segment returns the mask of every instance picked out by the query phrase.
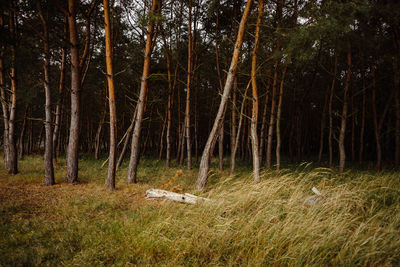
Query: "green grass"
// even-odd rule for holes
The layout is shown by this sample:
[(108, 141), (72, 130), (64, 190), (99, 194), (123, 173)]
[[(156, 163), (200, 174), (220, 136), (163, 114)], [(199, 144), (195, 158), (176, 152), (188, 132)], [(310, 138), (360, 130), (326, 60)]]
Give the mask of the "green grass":
[[(67, 185), (63, 182), (65, 174), (65, 161), (61, 160), (56, 169), (56, 180), (58, 184), (52, 187), (43, 187), (43, 162), (40, 156), (31, 156), (20, 162), (20, 175), (8, 176), (1, 166), (0, 175), (0, 266), (42, 265), (95, 266), (123, 265), (196, 266), (206, 265), (221, 266), (243, 265), (248, 266), (280, 266), (285, 265), (334, 266), (339, 265), (398, 266), (400, 262), (400, 174), (395, 172), (349, 171), (340, 176), (330, 170), (306, 164), (283, 170), (278, 174), (272, 171), (262, 173), (262, 182), (257, 184), (251, 181), (251, 170), (239, 165), (237, 176), (229, 177), (227, 171), (212, 170), (208, 188), (201, 195), (213, 200), (199, 205), (186, 205), (163, 200), (146, 200), (144, 196), (147, 189), (160, 187), (174, 176), (178, 168), (165, 169), (164, 162), (142, 159), (136, 185), (125, 185), (126, 161), (117, 178), (117, 190), (111, 193), (103, 190), (107, 170), (100, 168), (102, 161), (95, 161), (89, 157), (80, 160), (79, 176), (82, 183), (77, 185)], [(175, 180), (173, 185), (193, 194), (197, 171), (183, 170), (183, 175)], [(312, 194), (311, 189), (315, 185), (326, 197), (324, 202), (314, 207), (305, 207), (302, 202)]]

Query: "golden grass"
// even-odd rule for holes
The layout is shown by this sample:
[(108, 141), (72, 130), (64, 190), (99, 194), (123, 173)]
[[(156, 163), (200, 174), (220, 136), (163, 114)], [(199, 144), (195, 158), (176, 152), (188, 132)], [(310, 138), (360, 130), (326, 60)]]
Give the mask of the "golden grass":
[[(21, 173), (13, 177), (7, 176), (4, 171), (0, 171), (0, 198), (1, 204), (0, 235), (6, 237), (0, 240), (0, 265), (65, 265), (69, 266), (110, 265), (198, 266), (202, 265), (225, 266), (243, 265), (252, 266), (312, 265), (316, 266), (363, 265), (395, 266), (400, 264), (400, 178), (396, 172), (379, 173), (350, 171), (340, 176), (329, 170), (305, 165), (289, 170), (262, 172), (262, 183), (252, 183), (250, 170), (241, 169), (239, 175), (232, 177), (214, 170), (207, 191), (201, 194), (213, 200), (199, 205), (188, 205), (162, 200), (145, 200), (146, 189), (160, 187), (179, 188), (192, 194), (197, 171), (182, 170), (182, 176), (177, 168), (165, 169), (162, 162), (143, 160), (139, 172), (139, 185), (125, 185), (125, 168), (118, 174), (117, 191), (110, 193), (103, 188), (106, 170), (98, 168), (102, 163), (87, 159), (81, 161), (80, 176), (84, 183), (76, 185), (62, 184), (66, 164), (61, 161), (56, 172), (58, 184), (52, 187), (42, 187), (42, 163), (40, 157), (28, 157), (21, 165)], [(315, 185), (325, 196), (325, 201), (313, 207), (305, 207), (302, 202), (312, 194), (311, 189)]]

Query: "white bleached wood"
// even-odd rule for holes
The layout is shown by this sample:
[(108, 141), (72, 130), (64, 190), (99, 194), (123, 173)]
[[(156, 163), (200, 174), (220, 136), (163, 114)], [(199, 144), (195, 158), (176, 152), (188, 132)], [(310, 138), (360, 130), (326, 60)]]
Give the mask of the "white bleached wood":
[(209, 201), (209, 199), (201, 197), (196, 196), (188, 193), (181, 194), (164, 190), (160, 189), (150, 189), (146, 191), (146, 199), (164, 198), (183, 203), (191, 204), (195, 204), (199, 202), (208, 201)]

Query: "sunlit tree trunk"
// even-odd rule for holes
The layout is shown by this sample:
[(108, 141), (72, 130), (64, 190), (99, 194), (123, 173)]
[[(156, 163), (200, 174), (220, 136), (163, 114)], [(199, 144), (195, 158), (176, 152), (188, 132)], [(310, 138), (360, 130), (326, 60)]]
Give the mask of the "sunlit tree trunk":
[(251, 80), (252, 86), (252, 106), (251, 129), (251, 135), (250, 133), (252, 144), (253, 171), (253, 177), (254, 181), (259, 182), (260, 180), (260, 164), (259, 143), (257, 130), (258, 114), (258, 108), (259, 104), (258, 102), (257, 79), (257, 55), (259, 46), (260, 26), (261, 26), (264, 7), (264, 3), (263, 0), (259, 0), (258, 15), (256, 27), (256, 31), (254, 41), (254, 48), (252, 56)]
[[(135, 118), (135, 125), (132, 138), (131, 149), (131, 153), (128, 171), (127, 180), (128, 184), (137, 182), (137, 169), (139, 161), (139, 151), (140, 147), (139, 142), (140, 135), (143, 117), (146, 97), (148, 88), (147, 81), (150, 71), (150, 64), (152, 48), (152, 43), (154, 32), (154, 22), (150, 21), (146, 35), (147, 39), (146, 40), (145, 52), (144, 59), (143, 72), (141, 80), (141, 84), (140, 93), (137, 105), (137, 114)], [(160, 1), (158, 0), (152, 0), (152, 7), (150, 13), (152, 15), (158, 14), (161, 10)]]
[(341, 117), (341, 124), (339, 137), (338, 141), (339, 153), (339, 170), (338, 168), (339, 174), (343, 172), (345, 168), (346, 155), (345, 150), (345, 144), (346, 124), (347, 120), (348, 104), (348, 93), (350, 84), (351, 74), (351, 45), (350, 41), (347, 41), (347, 65), (348, 67), (346, 76), (344, 92), (343, 101), (343, 107)]
[(108, 93), (110, 121), (110, 136), (109, 155), (109, 159), (108, 174), (106, 182), (106, 188), (109, 190), (114, 190), (115, 188), (116, 157), (117, 139), (117, 119), (115, 99), (114, 73), (113, 70), (113, 49), (111, 39), (111, 29), (109, 0), (103, 0), (104, 10), (104, 19), (105, 37), (106, 59), (107, 78), (108, 86)]
[(231, 118), (231, 126), (230, 147), (231, 151), (230, 162), (230, 172), (231, 176), (234, 172), (235, 168), (235, 162), (236, 153), (235, 149), (236, 145), (236, 99), (237, 83), (237, 79), (235, 76), (234, 81), (234, 86), (232, 91)]
[(250, 12), (253, 0), (248, 0), (239, 26), (238, 35), (236, 40), (232, 59), (230, 67), (228, 72), (227, 77), (218, 112), (211, 131), (205, 146), (201, 159), (198, 178), (196, 184), (196, 189), (199, 190), (203, 189), (207, 182), (208, 178), (208, 174), (210, 166), (210, 159), (211, 149), (215, 142), (217, 137), (217, 133), (223, 121), (223, 117), (226, 109), (226, 105), (229, 98), (234, 78), (236, 71), (243, 39), (245, 29), (245, 25)]

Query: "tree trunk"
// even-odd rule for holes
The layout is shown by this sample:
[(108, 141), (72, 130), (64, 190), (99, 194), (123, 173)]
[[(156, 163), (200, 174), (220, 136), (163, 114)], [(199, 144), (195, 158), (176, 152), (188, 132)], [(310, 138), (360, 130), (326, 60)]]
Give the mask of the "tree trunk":
[(76, 24), (76, 0), (69, 0), (68, 3), (69, 10), (68, 19), (70, 43), (71, 65), (71, 104), (70, 127), (67, 154), (67, 166), (66, 183), (78, 183), (78, 160), (79, 138), (80, 103), (81, 79), (80, 75), (79, 52), (78, 34)]
[(45, 180), (44, 184), (48, 186), (55, 184), (53, 163), (53, 142), (52, 121), (51, 98), (50, 77), (49, 46), (49, 36), (47, 23), (40, 6), (39, 1), (37, 4), (43, 28), (43, 38), (42, 38), (44, 49), (44, 59), (43, 63), (44, 79), (45, 103), (45, 149), (44, 158)]
[(347, 71), (344, 91), (343, 102), (343, 109), (342, 109), (340, 133), (338, 142), (339, 152), (339, 170), (338, 168), (339, 173), (343, 173), (345, 168), (346, 155), (345, 152), (345, 144), (346, 124), (347, 120), (348, 102), (348, 93), (350, 84), (351, 74), (351, 44), (349, 40), (347, 42), (347, 63), (348, 67)]
[[(3, 118), (4, 128), (3, 133), (4, 165), (7, 170), (9, 170), (9, 138), (8, 140), (9, 134), (9, 116), (7, 104), (8, 103), (7, 99), (8, 99), (5, 88), (4, 65), (4, 60), (3, 62), (4, 56), (5, 45), (3, 41), (0, 50), (0, 87), (1, 99)], [(2, 31), (4, 26), (3, 15), (3, 10), (0, 10), (0, 25)]]
[(21, 161), (24, 157), (24, 144), (25, 134), (27, 118), (27, 114), (29, 109), (29, 106), (27, 106), (25, 110), (23, 122), (23, 124), (21, 128), (19, 142), (19, 148), (18, 150), (19, 154), (19, 158)]
[(232, 91), (232, 96), (231, 115), (231, 129), (230, 144), (231, 148), (230, 165), (230, 172), (231, 176), (234, 172), (235, 168), (235, 157), (236, 153), (235, 149), (236, 143), (236, 99), (237, 83), (237, 79), (235, 76), (234, 81), (234, 87)]
[(102, 127), (104, 123), (106, 115), (106, 110), (104, 110), (101, 118), (99, 122), (96, 134), (95, 141), (95, 159), (98, 160), (100, 151), (101, 135)]
[(321, 115), (320, 134), (320, 140), (319, 149), (318, 160), (317, 164), (320, 165), (322, 160), (323, 150), (324, 146), (324, 142), (325, 124), (326, 114), (328, 105), (329, 93), (329, 86), (325, 94), (324, 104), (323, 111)]
[(109, 190), (114, 190), (115, 188), (116, 159), (117, 137), (117, 119), (115, 97), (114, 77), (113, 66), (113, 49), (111, 41), (111, 25), (110, 18), (109, 1), (107, 0), (103, 0), (104, 10), (104, 20), (105, 36), (106, 58), (107, 79), (108, 83), (108, 90), (110, 125), (110, 137), (109, 158), (108, 174), (106, 182), (106, 188)]
[[(152, 43), (154, 32), (154, 22), (150, 21), (147, 32), (146, 36), (147, 36), (144, 59), (143, 72), (141, 82), (140, 94), (137, 105), (138, 106), (137, 113), (135, 120), (135, 125), (133, 134), (132, 138), (131, 151), (130, 161), (128, 170), (127, 181), (128, 184), (137, 182), (137, 169), (139, 161), (139, 141), (141, 129), (146, 97), (147, 93), (147, 80), (149, 76), (150, 70), (150, 63), (152, 48)], [(154, 15), (158, 14), (161, 10), (160, 1), (158, 0), (153, 0), (150, 15)]]
[[(274, 74), (272, 90), (271, 105), (271, 111), (269, 125), (267, 139), (266, 160), (266, 167), (267, 169), (271, 169), (272, 165), (272, 148), (273, 134), (273, 130), (275, 122), (276, 97), (277, 88), (278, 76), (278, 66), (279, 60), (276, 60), (274, 64)], [(279, 46), (280, 42), (278, 37), (276, 50), (279, 51)]]
[(277, 144), (276, 147), (276, 161), (277, 159), (276, 170), (280, 172), (281, 157), (280, 152), (281, 146), (281, 142), (280, 123), (281, 115), (282, 103), (284, 88), (284, 84), (287, 68), (287, 64), (285, 64), (282, 74), (280, 86), (279, 96), (277, 112), (276, 125)]
[(186, 98), (185, 121), (185, 134), (187, 150), (187, 167), (189, 170), (192, 169), (192, 160), (191, 149), (190, 126), (190, 93), (191, 89), (192, 71), (192, 31), (191, 33), (192, 26), (192, 3), (193, 2), (189, 1), (189, 5), (188, 28), (188, 56), (187, 83)]
[(393, 75), (394, 82), (394, 86), (395, 108), (395, 112), (396, 116), (395, 129), (395, 167), (398, 168), (400, 164), (400, 91), (400, 83), (399, 64), (400, 48), (398, 42), (398, 36), (394, 33), (393, 32), (393, 36), (394, 46), (396, 51), (395, 52), (393, 64), (393, 68), (394, 76)]
[(237, 67), (241, 46), (242, 46), (245, 27), (246, 22), (249, 15), (253, 0), (248, 0), (240, 24), (238, 32), (238, 36), (236, 41), (233, 55), (230, 67), (228, 73), (218, 112), (211, 131), (205, 146), (202, 156), (200, 164), (199, 173), (196, 185), (196, 189), (199, 190), (203, 189), (207, 182), (208, 178), (208, 174), (210, 166), (210, 157), (211, 149), (216, 141), (217, 133), (220, 127), (223, 120), (223, 116), (225, 112), (227, 102), (229, 97)]
[(135, 121), (135, 119), (137, 111), (137, 106), (136, 106), (133, 117), (132, 118), (131, 123), (124, 136), (124, 143), (123, 148), (121, 152), (116, 166), (116, 170), (118, 170), (119, 169), (121, 165), (127, 149), (129, 141), (131, 136)]
[(328, 105), (329, 111), (329, 133), (328, 137), (329, 149), (329, 168), (333, 168), (333, 141), (332, 143), (333, 135), (333, 107), (332, 107), (334, 95), (335, 85), (337, 72), (337, 68), (338, 58), (336, 52), (335, 54), (334, 69), (329, 98), (329, 107)]
[(253, 167), (253, 177), (254, 181), (259, 182), (260, 180), (260, 164), (259, 143), (257, 130), (258, 114), (258, 102), (257, 79), (257, 56), (259, 44), (260, 28), (262, 21), (263, 12), (264, 8), (264, 4), (263, 0), (259, 0), (258, 14), (256, 27), (256, 31), (254, 39), (254, 48), (252, 56), (251, 78), (252, 88), (252, 106), (251, 129), (251, 135)]
[[(61, 114), (62, 110), (63, 98), (65, 82), (66, 62), (66, 58), (67, 50), (65, 46), (62, 47), (61, 67), (60, 71), (59, 88), (59, 98), (56, 107), (55, 116), (55, 120), (53, 136), (53, 159), (56, 163), (57, 161), (58, 154), (57, 152), (58, 142), (60, 133), (61, 121)], [(66, 15), (65, 19), (63, 36), (66, 41), (67, 37), (68, 18)]]
[[(18, 173), (18, 161), (16, 145), (15, 134), (15, 126), (17, 107), (17, 99), (16, 92), (17, 88), (16, 67), (16, 49), (15, 45), (16, 41), (16, 25), (17, 21), (16, 17), (15, 12), (11, 11), (10, 14), (10, 19), (9, 28), (12, 40), (11, 45), (11, 67), (10, 65), (11, 73), (10, 77), (11, 79), (11, 106), (9, 116), (9, 128), (8, 126), (9, 132), (8, 138), (9, 152), (9, 166), (8, 173), (13, 175)], [(10, 1), (11, 9), (14, 9), (13, 3)]]
[[(260, 163), (264, 162), (263, 161), (263, 155), (265, 143), (265, 138), (267, 126), (267, 112), (268, 108), (269, 94), (270, 82), (268, 82), (267, 89), (265, 95), (265, 100), (263, 113), (262, 118), (261, 128), (260, 133), (260, 146), (259, 150), (260, 158)], [(269, 81), (271, 80), (269, 79), (268, 79)]]
[(364, 140), (365, 123), (366, 117), (366, 92), (365, 73), (365, 67), (363, 63), (362, 65), (361, 75), (362, 77), (362, 104), (361, 123), (360, 131), (359, 156), (359, 165), (361, 166), (363, 162), (363, 158)]

